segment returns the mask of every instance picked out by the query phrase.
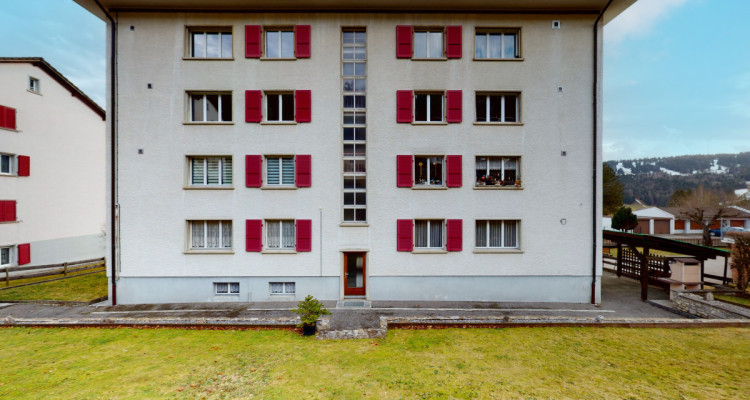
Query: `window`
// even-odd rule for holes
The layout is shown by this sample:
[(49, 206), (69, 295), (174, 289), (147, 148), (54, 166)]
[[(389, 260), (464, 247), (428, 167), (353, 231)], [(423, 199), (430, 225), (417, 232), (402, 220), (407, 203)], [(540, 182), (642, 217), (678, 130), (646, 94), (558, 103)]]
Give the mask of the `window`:
[(189, 238), (190, 242), (189, 247), (190, 250), (232, 250), (232, 222), (228, 220), (194, 220), (188, 221), (189, 229)]
[(443, 94), (425, 94), (415, 93), (414, 98), (414, 106), (415, 110), (414, 117), (414, 121), (419, 122), (443, 122)]
[[(311, 25), (298, 25), (287, 27), (268, 27), (264, 28), (259, 25), (245, 25), (245, 58), (259, 58), (263, 57), (269, 59), (284, 59), (307, 58), (311, 57)], [(262, 40), (263, 33), (265, 33), (264, 40)]]
[(476, 248), (519, 248), (519, 229), (520, 221), (516, 220), (476, 220)]
[(415, 30), (414, 35), (414, 47), (413, 51), (414, 53), (413, 58), (444, 58), (443, 45), (443, 30)]
[(293, 93), (270, 93), (266, 95), (266, 111), (267, 121), (272, 122), (295, 122), (295, 106)]
[(0, 267), (3, 267), (10, 266), (12, 262), (12, 253), (13, 247), (11, 246), (7, 246), (9, 247), (0, 247)]
[(9, 154), (0, 154), (0, 174), (6, 174), (11, 175), (14, 171), (13, 165), (15, 156)]
[(266, 157), (266, 185), (283, 185), (294, 186), (295, 182), (295, 166), (294, 157)]
[(232, 95), (225, 93), (190, 93), (189, 98), (190, 102), (189, 119), (192, 122), (232, 122)]
[(476, 95), (476, 122), (520, 122), (519, 113), (519, 94), (515, 93), (499, 94), (482, 94), (480, 93)]
[(517, 181), (520, 181), (520, 157), (504, 157), (480, 156), (476, 158), (476, 186), (501, 186), (516, 185)]
[(443, 248), (443, 220), (415, 220), (414, 225), (414, 248)]
[(29, 77), (29, 88), (28, 90), (35, 93), (40, 93), (40, 83), (39, 79), (33, 77)]
[(214, 282), (214, 288), (215, 294), (240, 294), (240, 286), (239, 282)]
[(192, 186), (232, 186), (232, 157), (189, 157), (190, 170), (189, 183)]
[(296, 290), (296, 286), (295, 282), (269, 282), (270, 290), (270, 294), (295, 294)]
[(520, 58), (520, 48), (519, 44), (520, 30), (516, 29), (477, 29), (475, 37), (475, 59), (511, 59)]
[(444, 175), (443, 168), (444, 156), (414, 156), (414, 167), (415, 185), (434, 186), (444, 186)]
[(287, 29), (266, 30), (265, 35), (265, 47), (266, 51), (265, 58), (294, 58), (294, 31), (291, 27)]
[(192, 28), (188, 30), (189, 34), (189, 52), (188, 57), (193, 58), (232, 58), (232, 35), (231, 28)]
[(268, 220), (266, 223), (266, 247), (269, 249), (281, 249), (292, 250), (296, 249), (296, 244), (295, 240), (296, 236), (295, 229), (295, 220)]

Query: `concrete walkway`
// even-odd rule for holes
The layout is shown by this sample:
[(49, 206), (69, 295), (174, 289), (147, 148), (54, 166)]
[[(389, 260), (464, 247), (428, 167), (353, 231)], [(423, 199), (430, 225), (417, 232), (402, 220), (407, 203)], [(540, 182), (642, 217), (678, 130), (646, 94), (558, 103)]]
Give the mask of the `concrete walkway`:
[[(602, 303), (598, 305), (571, 303), (524, 303), (456, 302), (356, 301), (360, 307), (351, 307), (353, 302), (323, 302), (333, 314), (320, 320), (319, 338), (349, 338), (384, 337), (388, 327), (396, 325), (488, 325), (492, 326), (545, 325), (622, 325), (626, 326), (662, 324), (666, 326), (695, 322), (640, 300), (640, 287), (638, 282), (606, 272), (602, 278)], [(293, 328), (297, 321), (296, 314), (289, 311), (296, 306), (296, 302), (255, 302), (251, 303), (206, 303), (109, 306), (105, 304), (86, 306), (50, 305), (28, 303), (0, 304), (0, 324), (20, 326), (94, 326), (107, 325), (130, 326), (136, 325), (179, 326), (220, 326)], [(668, 300), (668, 294), (657, 288), (649, 287), (649, 300)]]

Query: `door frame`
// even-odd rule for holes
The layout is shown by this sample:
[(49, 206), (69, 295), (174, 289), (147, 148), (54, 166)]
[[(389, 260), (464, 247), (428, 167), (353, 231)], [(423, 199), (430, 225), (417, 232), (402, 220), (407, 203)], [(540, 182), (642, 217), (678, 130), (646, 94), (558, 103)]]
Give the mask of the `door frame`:
[[(353, 296), (366, 296), (367, 290), (367, 251), (358, 250), (360, 251), (342, 251), (343, 255), (342, 264), (342, 277), (343, 295), (344, 297)], [(348, 288), (347, 285), (348, 270), (347, 272), (348, 259), (350, 255), (361, 255), (363, 263), (362, 268), (362, 288)]]

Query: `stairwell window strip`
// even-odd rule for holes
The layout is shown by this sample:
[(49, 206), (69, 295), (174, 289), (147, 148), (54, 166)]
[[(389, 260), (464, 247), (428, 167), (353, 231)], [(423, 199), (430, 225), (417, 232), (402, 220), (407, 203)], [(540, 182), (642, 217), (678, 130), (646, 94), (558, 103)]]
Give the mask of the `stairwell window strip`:
[(342, 30), (342, 67), (343, 139), (343, 221), (359, 223), (367, 221), (366, 186), (366, 89), (366, 77), (367, 73), (366, 54), (366, 32), (362, 29), (347, 29)]

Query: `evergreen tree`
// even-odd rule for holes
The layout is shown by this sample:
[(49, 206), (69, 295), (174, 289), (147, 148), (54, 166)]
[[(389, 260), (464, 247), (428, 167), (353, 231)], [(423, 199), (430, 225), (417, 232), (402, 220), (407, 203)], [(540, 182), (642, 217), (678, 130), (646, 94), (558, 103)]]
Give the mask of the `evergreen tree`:
[(605, 162), (603, 165), (603, 210), (604, 214), (609, 215), (615, 212), (623, 204), (624, 192), (624, 185), (619, 180), (614, 170)]
[(623, 207), (621, 206), (615, 213), (612, 218), (612, 222), (611, 225), (613, 229), (625, 231), (631, 230), (635, 228), (638, 224), (636, 215), (632, 213), (632, 209), (629, 207)]

